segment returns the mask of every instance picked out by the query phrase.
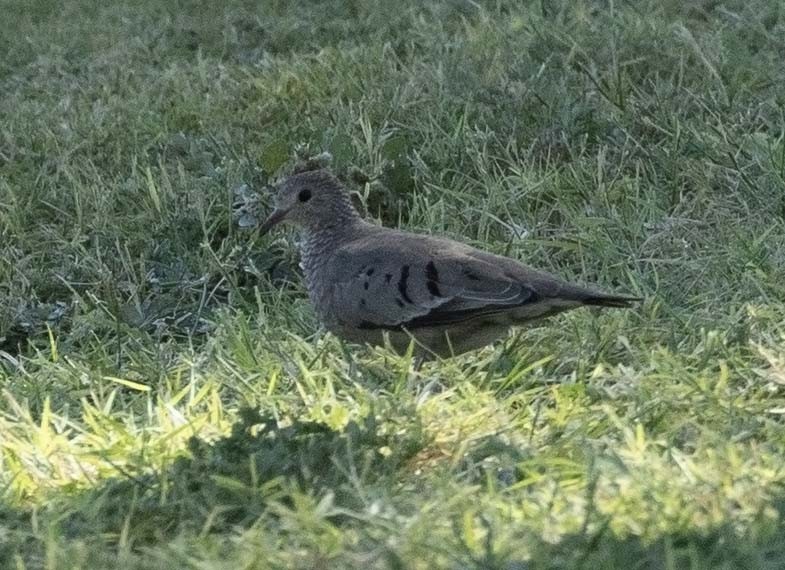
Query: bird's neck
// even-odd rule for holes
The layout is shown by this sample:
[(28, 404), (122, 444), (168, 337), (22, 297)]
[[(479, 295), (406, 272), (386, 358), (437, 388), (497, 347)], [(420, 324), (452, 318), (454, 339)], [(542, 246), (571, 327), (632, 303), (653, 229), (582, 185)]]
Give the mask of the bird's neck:
[(300, 243), (301, 263), (309, 287), (317, 275), (331, 256), (340, 246), (354, 238), (364, 225), (369, 225), (356, 212), (352, 212), (353, 215), (341, 216), (316, 224), (310, 225), (302, 230)]

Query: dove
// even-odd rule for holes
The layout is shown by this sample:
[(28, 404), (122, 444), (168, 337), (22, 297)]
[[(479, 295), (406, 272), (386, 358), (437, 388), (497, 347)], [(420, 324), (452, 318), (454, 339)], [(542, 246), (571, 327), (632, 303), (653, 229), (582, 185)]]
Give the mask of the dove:
[(581, 306), (621, 308), (631, 307), (639, 298), (604, 293), (570, 283), (551, 274), (531, 268), (513, 259), (493, 254), (450, 239), (387, 228), (365, 221), (353, 206), (349, 192), (326, 168), (293, 174), (278, 184), (273, 212), (259, 228), (260, 236), (282, 222), (298, 226), (300, 233), (301, 266), (310, 300), (319, 318), (327, 330), (350, 342), (390, 346), (401, 354), (413, 343), (418, 356), (426, 359), (450, 357), (485, 346), (507, 335), (509, 330)]

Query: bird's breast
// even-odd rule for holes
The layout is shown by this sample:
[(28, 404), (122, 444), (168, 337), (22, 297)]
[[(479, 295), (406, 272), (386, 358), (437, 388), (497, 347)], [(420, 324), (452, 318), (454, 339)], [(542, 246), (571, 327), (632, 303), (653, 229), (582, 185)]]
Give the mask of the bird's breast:
[(330, 308), (329, 285), (329, 279), (327, 273), (328, 263), (335, 249), (334, 240), (330, 240), (327, 236), (323, 236), (318, 233), (311, 233), (306, 235), (300, 245), (301, 260), (300, 266), (303, 271), (307, 292), (317, 314), (324, 324), (329, 328), (333, 325), (334, 317)]

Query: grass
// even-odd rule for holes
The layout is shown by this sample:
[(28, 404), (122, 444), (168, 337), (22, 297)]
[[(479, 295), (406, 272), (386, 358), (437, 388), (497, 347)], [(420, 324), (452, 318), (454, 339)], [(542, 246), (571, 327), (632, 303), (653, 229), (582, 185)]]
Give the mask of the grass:
[[(0, 1), (0, 250), (0, 567), (19, 569), (289, 568), (678, 569), (785, 568), (785, 73), (785, 7), (775, 2), (442, 1), (197, 2)], [(302, 289), (292, 234), (260, 238), (245, 226), (270, 206), (264, 187), (301, 155), (330, 151), (335, 171), (356, 189), (369, 215), (388, 225), (448, 235), (609, 290), (646, 296), (634, 311), (575, 311), (493, 347), (414, 371), (408, 357), (343, 344), (320, 329)], [(239, 225), (236, 209), (245, 199), (248, 213)]]

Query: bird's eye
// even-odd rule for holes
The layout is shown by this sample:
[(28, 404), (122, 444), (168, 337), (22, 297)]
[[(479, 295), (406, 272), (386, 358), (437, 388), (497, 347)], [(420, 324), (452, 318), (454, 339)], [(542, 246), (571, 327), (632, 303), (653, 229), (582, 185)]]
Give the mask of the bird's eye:
[(310, 189), (304, 189), (299, 192), (298, 196), (298, 200), (301, 202), (306, 202), (311, 199), (312, 194)]

